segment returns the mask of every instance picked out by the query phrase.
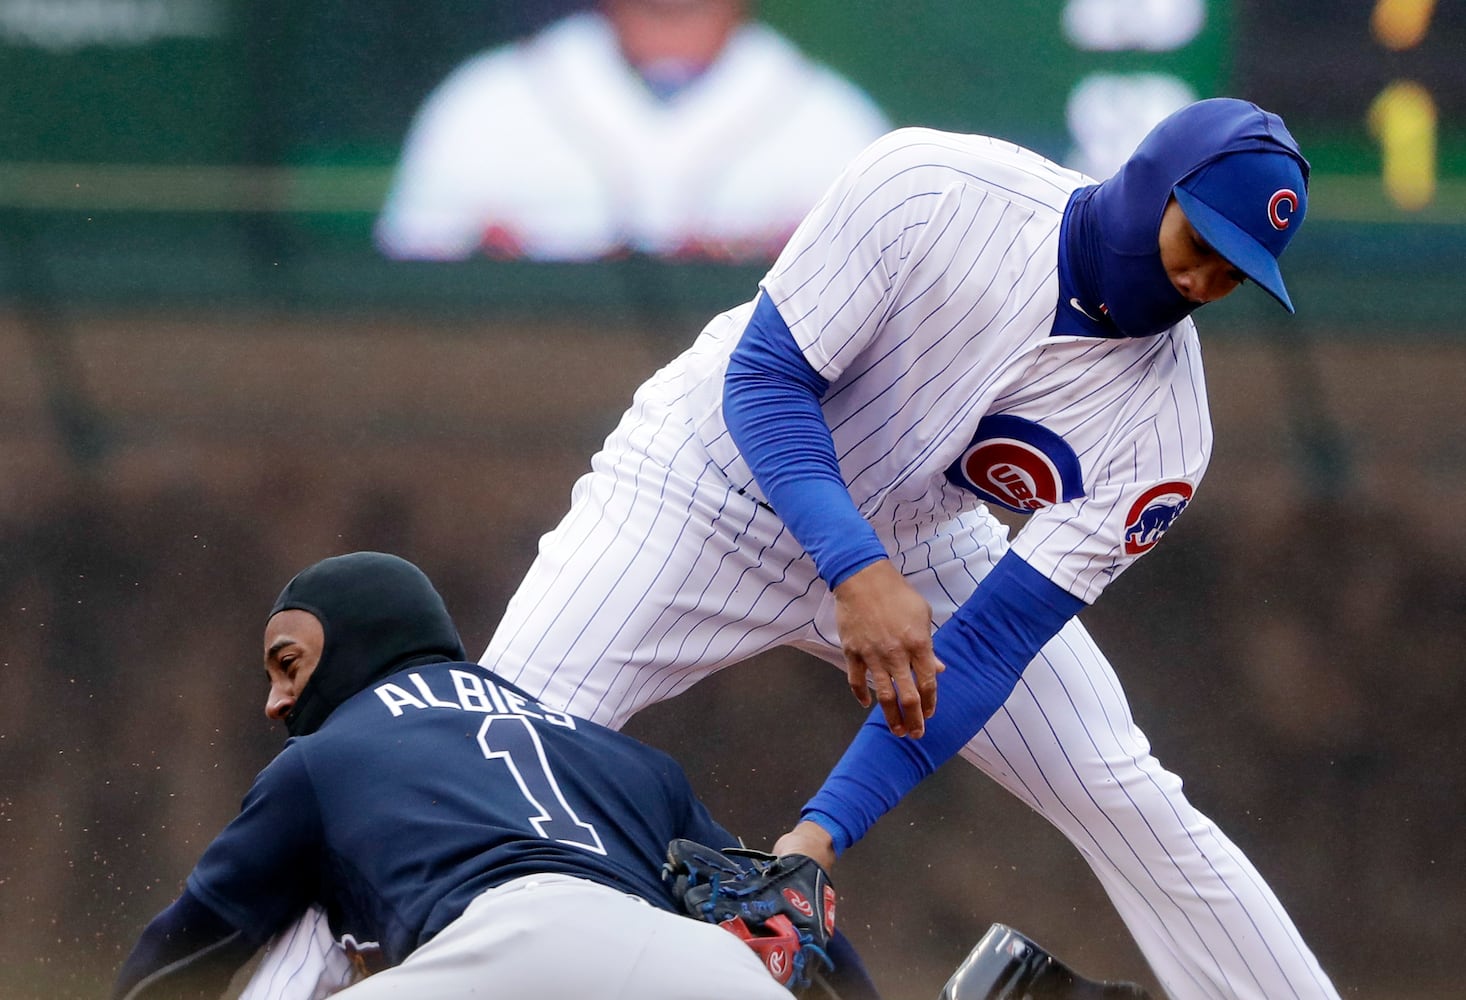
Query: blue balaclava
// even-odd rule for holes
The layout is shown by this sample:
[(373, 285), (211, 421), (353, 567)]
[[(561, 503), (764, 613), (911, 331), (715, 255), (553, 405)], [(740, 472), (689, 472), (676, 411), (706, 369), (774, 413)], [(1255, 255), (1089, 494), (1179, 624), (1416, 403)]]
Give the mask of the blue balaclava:
[(1076, 191), (1067, 205), (1061, 229), (1060, 272), (1061, 292), (1054, 332), (1109, 336), (1144, 337), (1168, 330), (1198, 307), (1174, 289), (1160, 261), (1159, 236), (1162, 215), (1173, 195), (1198, 233), (1226, 259), (1293, 312), (1276, 260), (1302, 224), (1306, 208), (1309, 165), (1279, 117), (1241, 99), (1210, 99), (1187, 106), (1157, 124), (1112, 178)]
[(297, 574), (282, 591), (267, 617), (288, 609), (302, 609), (319, 619), (325, 635), (321, 658), (284, 722), (291, 736), (304, 736), (318, 729), (335, 708), (376, 681), (399, 670), (429, 662), (465, 661), (466, 655), (455, 626), (441, 598), (425, 574), (412, 563), (392, 555), (375, 552), (358, 552), (322, 560)]

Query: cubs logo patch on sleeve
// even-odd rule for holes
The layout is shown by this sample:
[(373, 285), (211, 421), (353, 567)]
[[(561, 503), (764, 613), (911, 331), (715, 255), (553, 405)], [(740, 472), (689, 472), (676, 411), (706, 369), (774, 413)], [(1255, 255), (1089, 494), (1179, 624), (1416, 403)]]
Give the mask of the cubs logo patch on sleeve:
[(1140, 495), (1131, 506), (1127, 516), (1124, 537), (1124, 550), (1127, 555), (1138, 555), (1152, 549), (1190, 502), (1195, 488), (1189, 483), (1177, 480), (1157, 484)]
[(1035, 422), (1009, 414), (986, 416), (979, 424), (971, 443), (944, 474), (953, 485), (974, 493), (984, 500), (1021, 514), (1028, 514), (1060, 502), (1076, 499), (1084, 494), (1079, 462), (1073, 450), (1061, 436)]

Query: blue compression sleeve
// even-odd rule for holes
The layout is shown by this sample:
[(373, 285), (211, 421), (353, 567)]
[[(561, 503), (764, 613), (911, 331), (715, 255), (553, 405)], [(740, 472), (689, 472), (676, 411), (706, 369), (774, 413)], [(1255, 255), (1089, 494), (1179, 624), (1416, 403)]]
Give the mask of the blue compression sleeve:
[(857, 571), (887, 555), (873, 529), (855, 507), (841, 473), (829, 429), (819, 402), (829, 383), (812, 368), (799, 349), (790, 330), (767, 295), (761, 293), (745, 332), (730, 358), (724, 386), (724, 415), (730, 434), (769, 502), (814, 561), (821, 575), (831, 589)]
[(178, 899), (150, 922), (119, 972), (112, 995), (115, 1000), (142, 1000), (146, 998), (188, 995), (215, 996), (222, 994), (236, 971), (253, 955), (258, 945), (185, 889)]
[(1027, 663), (1085, 604), (1032, 568), (1012, 551), (1003, 557), (964, 605), (934, 633), (934, 652), (948, 669), (939, 676), (939, 706), (920, 739), (894, 737), (879, 707), (874, 709), (824, 784), (804, 808), (802, 818), (816, 822), (832, 834), (837, 854), (844, 851), (920, 782), (959, 751), (985, 724), (1011, 693)]

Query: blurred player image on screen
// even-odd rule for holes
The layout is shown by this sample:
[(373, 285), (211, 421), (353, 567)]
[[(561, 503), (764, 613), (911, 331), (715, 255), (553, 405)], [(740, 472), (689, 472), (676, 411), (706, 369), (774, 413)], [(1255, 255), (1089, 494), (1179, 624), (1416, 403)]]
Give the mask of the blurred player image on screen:
[[(1115, 672), (1075, 616), (1141, 555), (1152, 550), (1196, 499), (1213, 443), (1194, 311), (1250, 282), (1293, 312), (1277, 261), (1306, 217), (1308, 164), (1280, 118), (1246, 101), (1222, 98), (1195, 102), (1164, 118), (1114, 174), (1100, 183), (1002, 139), (910, 127), (887, 134), (857, 156), (805, 219), (747, 303), (714, 318), (686, 350), (641, 385), (513, 597), (481, 660), (540, 699), (613, 727), (718, 670), (780, 645), (796, 646), (845, 668), (852, 693), (873, 712), (779, 849), (833, 862), (924, 777), (958, 753), (1057, 826), (1087, 860), (1167, 993), (1174, 998), (1335, 998), (1334, 987), (1261, 874), (1151, 753)], [(993, 505), (1027, 516), (1011, 540)]]
[(460, 66), (434, 90), (415, 116), (375, 230), (379, 249), (391, 258), (453, 260), (481, 254), (542, 260), (588, 260), (626, 254), (769, 261), (849, 158), (890, 126), (880, 110), (856, 85), (808, 57), (770, 26), (753, 20), (751, 0), (603, 0), (593, 9), (570, 14), (527, 39), (477, 55)]

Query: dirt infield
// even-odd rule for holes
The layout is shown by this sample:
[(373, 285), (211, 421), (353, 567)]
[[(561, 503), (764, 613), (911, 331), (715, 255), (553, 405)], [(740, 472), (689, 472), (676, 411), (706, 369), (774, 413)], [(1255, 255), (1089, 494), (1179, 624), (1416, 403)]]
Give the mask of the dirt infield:
[[(0, 876), (0, 993), (11, 998), (93, 995), (144, 921), (169, 900), (207, 838), (232, 815), (250, 778), (279, 742), (259, 710), (257, 631), (280, 582), (313, 559), (359, 547), (396, 550), (427, 567), (460, 620), (470, 651), (481, 646), (543, 533), (565, 508), (570, 487), (638, 384), (676, 347), (623, 329), (446, 324), (424, 327), (315, 317), (134, 315), (76, 320), (69, 329), (69, 363), (47, 364), (16, 318), (0, 314), (0, 558), (7, 692), (0, 702), (0, 856), (11, 861)], [(1206, 344), (1216, 447), (1208, 478), (1169, 542), (1125, 576), (1086, 618), (1112, 657), (1158, 754), (1262, 869), (1348, 997), (1443, 996), (1454, 927), (1466, 925), (1465, 766), (1456, 735), (1466, 699), (1458, 642), (1466, 627), (1466, 341), (1447, 338), (1402, 347), (1349, 338), (1315, 347), (1307, 358), (1262, 338)], [(1011, 800), (946, 768), (841, 862), (842, 919), (896, 1000), (930, 998), (990, 921), (1022, 928), (1092, 975), (1146, 979), (1138, 954), (1069, 845)], [(635, 720), (634, 731), (682, 757), (700, 792), (752, 842), (774, 836), (810, 794), (861, 715), (836, 674), (798, 654), (779, 654), (723, 675)], [(688, 730), (686, 718), (728, 719), (724, 752)], [(777, 747), (764, 735), (782, 718), (802, 725)]]

